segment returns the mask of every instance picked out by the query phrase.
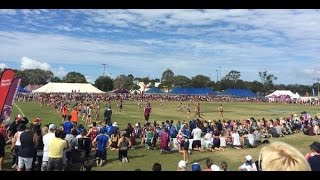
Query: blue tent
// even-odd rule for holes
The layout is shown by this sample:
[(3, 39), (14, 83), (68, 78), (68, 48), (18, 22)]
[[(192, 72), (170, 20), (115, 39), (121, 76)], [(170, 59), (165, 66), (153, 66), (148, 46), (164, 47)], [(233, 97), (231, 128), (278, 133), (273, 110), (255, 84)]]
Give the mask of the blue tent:
[(29, 93), (29, 91), (20, 86), (19, 85), (18, 92), (23, 93)]
[(160, 94), (164, 93), (162, 90), (156, 87), (152, 87), (154, 88), (151, 88), (146, 91), (145, 90), (145, 94)]
[(246, 89), (236, 89), (230, 88), (226, 90), (223, 93), (223, 95), (226, 95), (238, 97), (257, 97), (257, 95), (250, 90)]
[(172, 90), (168, 93), (170, 94), (181, 95), (205, 95), (214, 94), (214, 90), (213, 90), (209, 88), (176, 88)]

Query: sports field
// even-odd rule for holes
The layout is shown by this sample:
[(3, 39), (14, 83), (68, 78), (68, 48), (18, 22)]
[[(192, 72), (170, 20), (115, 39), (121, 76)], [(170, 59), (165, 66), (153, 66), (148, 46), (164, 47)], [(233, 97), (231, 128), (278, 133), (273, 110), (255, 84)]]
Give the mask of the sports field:
[[(263, 117), (267, 119), (272, 118), (286, 117), (290, 114), (300, 114), (301, 110), (309, 113), (313, 116), (317, 115), (319, 107), (314, 106), (302, 105), (271, 104), (265, 103), (241, 103), (229, 102), (225, 103), (211, 102), (200, 102), (202, 115), (207, 120), (219, 119), (218, 110), (219, 105), (223, 103), (225, 120), (234, 119), (241, 119), (253, 117), (258, 119)], [(138, 168), (145, 171), (151, 171), (153, 163), (157, 162), (161, 164), (164, 171), (176, 171), (178, 162), (182, 159), (182, 155), (177, 152), (162, 155), (158, 149), (152, 150), (148, 150), (144, 147), (140, 145), (140, 139), (137, 148), (128, 151), (129, 163), (124, 164), (117, 160), (118, 152), (109, 150), (107, 152), (107, 164), (102, 167), (94, 167), (93, 170), (102, 171), (131, 171)], [(261, 146), (251, 149), (243, 149), (239, 150), (227, 148), (222, 152), (193, 152), (190, 157), (190, 163), (196, 162), (200, 163), (202, 168), (205, 169), (205, 160), (211, 157), (218, 166), (223, 161), (227, 161), (229, 170), (236, 170), (244, 161), (244, 157), (248, 154), (252, 155), (253, 159), (257, 160)], [(121, 112), (117, 109), (116, 102), (112, 102), (112, 108), (113, 112), (112, 119), (113, 122), (118, 122), (120, 129), (124, 129), (129, 122), (133, 125), (138, 122), (144, 124), (143, 110), (138, 111), (138, 102), (134, 101), (123, 101), (123, 108)], [(164, 108), (161, 108), (159, 102), (151, 101), (152, 111), (150, 118), (151, 123), (155, 120), (159, 122), (172, 119), (174, 122), (188, 120), (186, 112), (180, 113), (178, 107), (179, 102), (164, 102)], [(61, 116), (48, 107), (41, 107), (37, 104), (32, 102), (15, 102), (31, 122), (34, 117), (40, 117), (42, 120), (42, 124), (54, 123), (61, 124)], [(314, 141), (319, 139), (319, 136), (308, 136), (298, 133), (299, 134), (290, 135), (280, 138), (268, 139), (271, 141), (281, 141), (289, 143), (298, 149), (304, 154), (309, 152), (309, 145)], [(6, 154), (5, 167), (7, 169), (11, 167), (11, 161), (8, 150)], [(13, 110), (13, 116), (20, 112), (15, 106)], [(105, 104), (101, 102), (101, 108)], [(103, 116), (103, 108), (100, 115)], [(187, 105), (188, 101), (182, 104)], [(188, 170), (192, 170), (189, 165)], [(192, 104), (191, 108), (195, 108)], [(191, 117), (195, 116), (192, 113)], [(7, 145), (7, 150), (10, 148)]]

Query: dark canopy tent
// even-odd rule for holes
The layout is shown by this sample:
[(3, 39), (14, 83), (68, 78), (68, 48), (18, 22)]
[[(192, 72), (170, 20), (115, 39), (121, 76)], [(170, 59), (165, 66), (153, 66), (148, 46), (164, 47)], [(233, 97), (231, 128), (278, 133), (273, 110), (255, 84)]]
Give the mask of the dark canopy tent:
[(176, 88), (172, 90), (168, 93), (170, 94), (179, 95), (207, 95), (214, 94), (214, 90), (213, 90), (209, 88)]
[(18, 92), (21, 93), (29, 93), (31, 92), (27, 90), (20, 86), (19, 85)]
[(146, 91), (145, 90), (145, 94), (163, 94), (164, 92), (160, 89), (156, 87), (152, 87), (154, 88), (151, 88)]
[(257, 97), (257, 95), (250, 90), (246, 89), (236, 89), (230, 88), (226, 90), (223, 93), (223, 95), (229, 96), (242, 97)]

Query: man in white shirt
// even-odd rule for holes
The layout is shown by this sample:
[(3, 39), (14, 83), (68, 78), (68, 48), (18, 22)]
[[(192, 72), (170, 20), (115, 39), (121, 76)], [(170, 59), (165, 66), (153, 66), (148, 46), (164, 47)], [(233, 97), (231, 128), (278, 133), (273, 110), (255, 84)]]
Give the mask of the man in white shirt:
[(196, 127), (196, 128), (192, 130), (191, 135), (192, 133), (193, 138), (192, 147), (193, 150), (199, 151), (203, 151), (203, 149), (201, 147), (201, 135), (202, 131), (198, 126), (197, 124)]
[(43, 145), (44, 143), (43, 156), (41, 170), (42, 171), (47, 171), (47, 169), (49, 158), (48, 151), (49, 145), (49, 141), (55, 138), (55, 133), (54, 133), (56, 129), (56, 125), (54, 124), (50, 124), (49, 127), (49, 133), (47, 133), (47, 134), (43, 136)]

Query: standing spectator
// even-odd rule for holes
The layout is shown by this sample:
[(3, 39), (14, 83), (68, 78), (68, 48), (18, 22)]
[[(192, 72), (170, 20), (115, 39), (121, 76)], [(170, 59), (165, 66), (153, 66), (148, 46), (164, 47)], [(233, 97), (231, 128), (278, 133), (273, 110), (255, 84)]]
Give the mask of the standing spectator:
[(96, 161), (97, 166), (103, 166), (106, 161), (107, 155), (107, 151), (106, 147), (109, 146), (108, 143), (110, 138), (107, 134), (105, 128), (101, 128), (100, 130), (100, 134), (97, 136), (95, 138), (92, 142), (93, 147), (94, 146), (97, 144), (96, 154), (96, 158), (99, 158)]
[(26, 128), (25, 124), (21, 124), (23, 123), (19, 124), (17, 128), (17, 132), (14, 135), (14, 136), (12, 140), (12, 144), (11, 151), (14, 151), (13, 161), (13, 165), (12, 168), (17, 168), (18, 164), (18, 158), (19, 152), (21, 145), (20, 136), (23, 131), (24, 133), (25, 128)]
[(148, 123), (150, 116), (152, 107), (151, 106), (149, 102), (148, 102), (146, 107), (144, 109), (144, 116), (146, 123)]
[(29, 125), (28, 126), (24, 132), (20, 134), (20, 140), (21, 144), (18, 156), (18, 171), (23, 171), (24, 167), (26, 171), (31, 171), (32, 168), (33, 158), (36, 153), (36, 151), (35, 147), (37, 147), (38, 143), (38, 136), (33, 130), (33, 124)]
[(108, 125), (106, 124), (111, 124), (112, 122), (111, 123), (112, 110), (110, 104), (109, 106), (105, 108), (104, 115), (105, 124)]
[(43, 142), (44, 146), (43, 151), (43, 156), (41, 168), (41, 171), (47, 171), (49, 156), (48, 157), (49, 142), (53, 139), (55, 138), (55, 133), (54, 133), (56, 129), (56, 128), (55, 124), (50, 124), (49, 127), (49, 133), (45, 134), (43, 137)]
[(71, 133), (71, 129), (76, 126), (76, 125), (78, 121), (74, 122), (76, 123), (71, 122), (71, 120), (73, 116), (71, 115), (67, 115), (66, 121), (63, 123), (63, 128), (66, 134), (70, 134)]
[(320, 143), (316, 141), (315, 141), (311, 144), (310, 145), (311, 153), (309, 153), (306, 155), (306, 159), (307, 159), (311, 167), (311, 170), (314, 171), (320, 171)]
[(63, 135), (64, 132), (62, 130), (58, 129), (55, 132), (55, 138), (54, 138), (49, 141), (48, 152), (48, 158), (49, 156), (48, 165), (48, 171), (62, 171), (63, 163), (63, 150), (67, 149), (68, 147), (68, 143), (66, 140), (62, 139)]
[[(67, 117), (68, 120), (70, 118), (69, 123), (71, 121), (74, 127), (75, 126), (76, 126), (79, 120), (79, 113), (78, 115), (79, 112), (76, 106), (74, 106), (72, 112), (71, 113), (71, 117), (69, 117), (69, 114)], [(70, 134), (71, 131), (70, 131), (66, 134)]]
[(131, 148), (131, 144), (130, 139), (125, 136), (125, 132), (123, 132), (122, 134), (121, 132), (120, 138), (118, 143), (119, 153), (119, 157), (118, 155), (119, 160), (120, 160), (124, 163), (128, 163), (128, 159), (127, 152), (128, 154), (128, 149)]
[[(94, 122), (93, 121), (92, 126), (89, 130), (86, 136), (90, 138), (91, 142), (93, 142), (93, 141), (98, 135), (101, 130), (99, 131), (99, 130), (96, 126), (96, 122)], [(106, 132), (106, 129), (104, 128), (102, 128), (102, 130)]]

